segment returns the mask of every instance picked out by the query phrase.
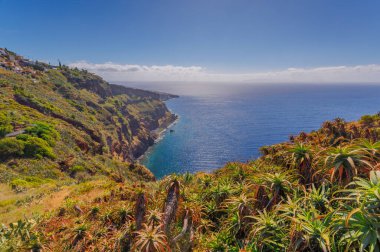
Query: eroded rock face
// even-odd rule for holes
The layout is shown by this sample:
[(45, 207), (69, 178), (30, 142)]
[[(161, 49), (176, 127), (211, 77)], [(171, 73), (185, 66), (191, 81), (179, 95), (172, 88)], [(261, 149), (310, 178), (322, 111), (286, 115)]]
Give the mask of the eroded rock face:
[(47, 64), (28, 60), (12, 52), (2, 49), (0, 57), (0, 69), (12, 72), (22, 79), (12, 82), (14, 90), (13, 99), (20, 104), (36, 110), (47, 117), (61, 120), (84, 134), (80, 137), (75, 137), (75, 141), (78, 148), (86, 153), (93, 154), (103, 154), (107, 153), (123, 161), (132, 161), (140, 156), (154, 143), (156, 132), (166, 127), (176, 119), (175, 115), (171, 114), (163, 101), (177, 96), (164, 93), (159, 93), (110, 84), (100, 77), (85, 70), (63, 66), (54, 66)]
[(177, 116), (170, 113), (165, 104), (161, 102), (141, 118), (130, 114), (127, 109), (120, 111), (123, 113), (124, 119), (119, 118), (118, 122), (120, 125), (117, 130), (117, 137), (106, 136), (106, 144), (112, 154), (117, 157), (123, 160), (131, 161), (138, 158), (145, 153), (148, 148), (153, 145), (157, 136), (156, 131), (159, 131), (165, 128), (176, 120)]
[(133, 95), (145, 98), (150, 98), (159, 100), (164, 101), (174, 98), (178, 98), (179, 96), (171, 94), (160, 92), (156, 92), (132, 88), (121, 85), (115, 84), (110, 84), (110, 87), (113, 95), (127, 94), (132, 95)]

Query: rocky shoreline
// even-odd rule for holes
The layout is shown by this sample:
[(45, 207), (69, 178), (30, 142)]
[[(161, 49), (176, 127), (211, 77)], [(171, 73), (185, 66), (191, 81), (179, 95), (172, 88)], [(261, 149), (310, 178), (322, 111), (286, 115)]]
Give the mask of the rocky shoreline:
[[(163, 118), (163, 119), (158, 127), (150, 131), (152, 137), (154, 141), (150, 144), (140, 156), (135, 159), (137, 162), (141, 164), (141, 160), (145, 158), (147, 153), (149, 153), (150, 149), (163, 138), (164, 134), (179, 120), (179, 116), (173, 113), (169, 110), (168, 111), (170, 112), (170, 116), (168, 117)], [(180, 96), (170, 97), (169, 99), (177, 98)]]

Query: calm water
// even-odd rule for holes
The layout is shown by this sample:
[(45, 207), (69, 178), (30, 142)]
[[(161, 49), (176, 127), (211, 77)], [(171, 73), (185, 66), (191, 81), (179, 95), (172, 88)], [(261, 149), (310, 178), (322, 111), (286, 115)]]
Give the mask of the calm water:
[(142, 161), (158, 178), (171, 173), (184, 172), (209, 171), (222, 166), (227, 162), (236, 160), (243, 161), (255, 158), (259, 155), (258, 147), (288, 140), (289, 135), (298, 133), (302, 131), (309, 131), (319, 128), (323, 121), (339, 117), (349, 120), (355, 120), (364, 114), (372, 114), (380, 111), (380, 86), (348, 85), (239, 85), (198, 85), (189, 89), (190, 84), (186, 86), (177, 86), (173, 84), (149, 84), (137, 87), (178, 93), (181, 97), (167, 102), (167, 106), (180, 117), (179, 121), (171, 128), (174, 132), (167, 131), (162, 140), (150, 149)]

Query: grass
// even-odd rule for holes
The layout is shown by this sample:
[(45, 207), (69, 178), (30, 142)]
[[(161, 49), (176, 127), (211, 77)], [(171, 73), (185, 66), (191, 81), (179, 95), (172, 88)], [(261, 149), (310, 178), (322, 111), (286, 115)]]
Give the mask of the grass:
[[(379, 142), (374, 142), (375, 135), (369, 135), (366, 143), (360, 132), (368, 132), (380, 125), (380, 119), (368, 124), (355, 122), (349, 123), (338, 121), (327, 123), (319, 130), (311, 133), (294, 136), (291, 141), (262, 148), (263, 154), (260, 158), (246, 163), (232, 162), (212, 173), (174, 174), (155, 182), (143, 182), (139, 180), (119, 182), (108, 182), (100, 177), (95, 180), (70, 185), (71, 191), (63, 200), (56, 202), (55, 211), (51, 211), (33, 231), (39, 233), (42, 243), (53, 251), (63, 247), (69, 250), (121, 250), (129, 248), (144, 249), (147, 245), (151, 251), (159, 251), (160, 246), (163, 250), (184, 251), (191, 247), (196, 251), (333, 251), (356, 250), (363, 245), (363, 251), (370, 251), (379, 247), (379, 241), (375, 239), (367, 240), (376, 233), (370, 227), (379, 222), (378, 210), (375, 206), (379, 203), (377, 193), (379, 189), (380, 171), (376, 171), (379, 161), (380, 153)], [(357, 173), (352, 178), (339, 171), (337, 175), (331, 176), (330, 167), (337, 165), (345, 165), (344, 169), (356, 169)], [(363, 234), (353, 238), (350, 234), (364, 229)], [(342, 162), (350, 157), (356, 158), (357, 162)], [(355, 137), (356, 131), (351, 131), (352, 127), (358, 127), (359, 134)], [(167, 229), (161, 229), (164, 219)], [(366, 159), (371, 168), (368, 170)], [(309, 172), (312, 176), (305, 177)], [(348, 151), (342, 152), (342, 148)], [(337, 164), (334, 160), (340, 160)]]
[[(32, 218), (32, 214), (45, 215), (59, 208), (69, 199), (86, 202), (102, 195), (107, 195), (117, 182), (124, 181), (130, 183), (137, 181), (148, 181), (154, 178), (153, 174), (143, 166), (129, 164), (134, 155), (132, 150), (145, 146), (147, 139), (151, 139), (150, 128), (159, 123), (161, 116), (157, 116), (157, 104), (164, 112), (163, 116), (168, 116), (168, 111), (163, 102), (150, 97), (142, 99), (136, 95), (131, 96), (127, 93), (111, 97), (109, 84), (97, 76), (85, 71), (65, 67), (54, 69), (39, 63), (33, 74), (20, 74), (4, 69), (0, 69), (0, 183), (0, 223), (9, 223), (25, 217)], [(4, 135), (19, 130), (24, 130), (23, 134), (11, 138)], [(139, 122), (145, 120), (145, 125)]]
[[(358, 122), (346, 122), (340, 118), (325, 122), (319, 130), (290, 137), (289, 141), (261, 148), (262, 156), (246, 163), (232, 162), (211, 173), (173, 174), (156, 181), (151, 173), (143, 166), (129, 162), (152, 141), (151, 130), (161, 127), (172, 116), (161, 101), (148, 96), (141, 97), (126, 93), (115, 96), (110, 95), (110, 86), (99, 77), (87, 72), (62, 66), (56, 69), (39, 63), (36, 69), (46, 68), (46, 72), (38, 70), (32, 75), (21, 75), (0, 68), (0, 83), (2, 87), (0, 95), (0, 152), (9, 154), (0, 161), (0, 222), (8, 225), (0, 225), (0, 250), (7, 250), (90, 251), (204, 251), (380, 251), (379, 226), (380, 159), (380, 115), (363, 116)], [(24, 134), (10, 140), (4, 134), (17, 129), (25, 130)]]

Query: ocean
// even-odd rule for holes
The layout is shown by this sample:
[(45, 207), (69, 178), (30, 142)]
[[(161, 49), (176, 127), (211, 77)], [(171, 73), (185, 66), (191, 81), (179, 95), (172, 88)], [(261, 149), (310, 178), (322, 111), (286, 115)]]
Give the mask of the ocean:
[(323, 121), (341, 117), (348, 121), (359, 119), (363, 114), (373, 114), (380, 111), (380, 85), (326, 84), (321, 85), (311, 84), (266, 84), (260, 85), (246, 84), (168, 83), (155, 83), (133, 84), (129, 83), (125, 85), (154, 90), (163, 91), (180, 95), (180, 98), (170, 100), (166, 102), (169, 109), (174, 113), (179, 115), (179, 119), (144, 156), (140, 162), (147, 167), (159, 178), (172, 173), (178, 173), (204, 171), (208, 172), (222, 166), (230, 161), (245, 161), (253, 159), (260, 155), (259, 150), (261, 146), (287, 141), (292, 134), (297, 134), (302, 131), (309, 132), (319, 128)]

